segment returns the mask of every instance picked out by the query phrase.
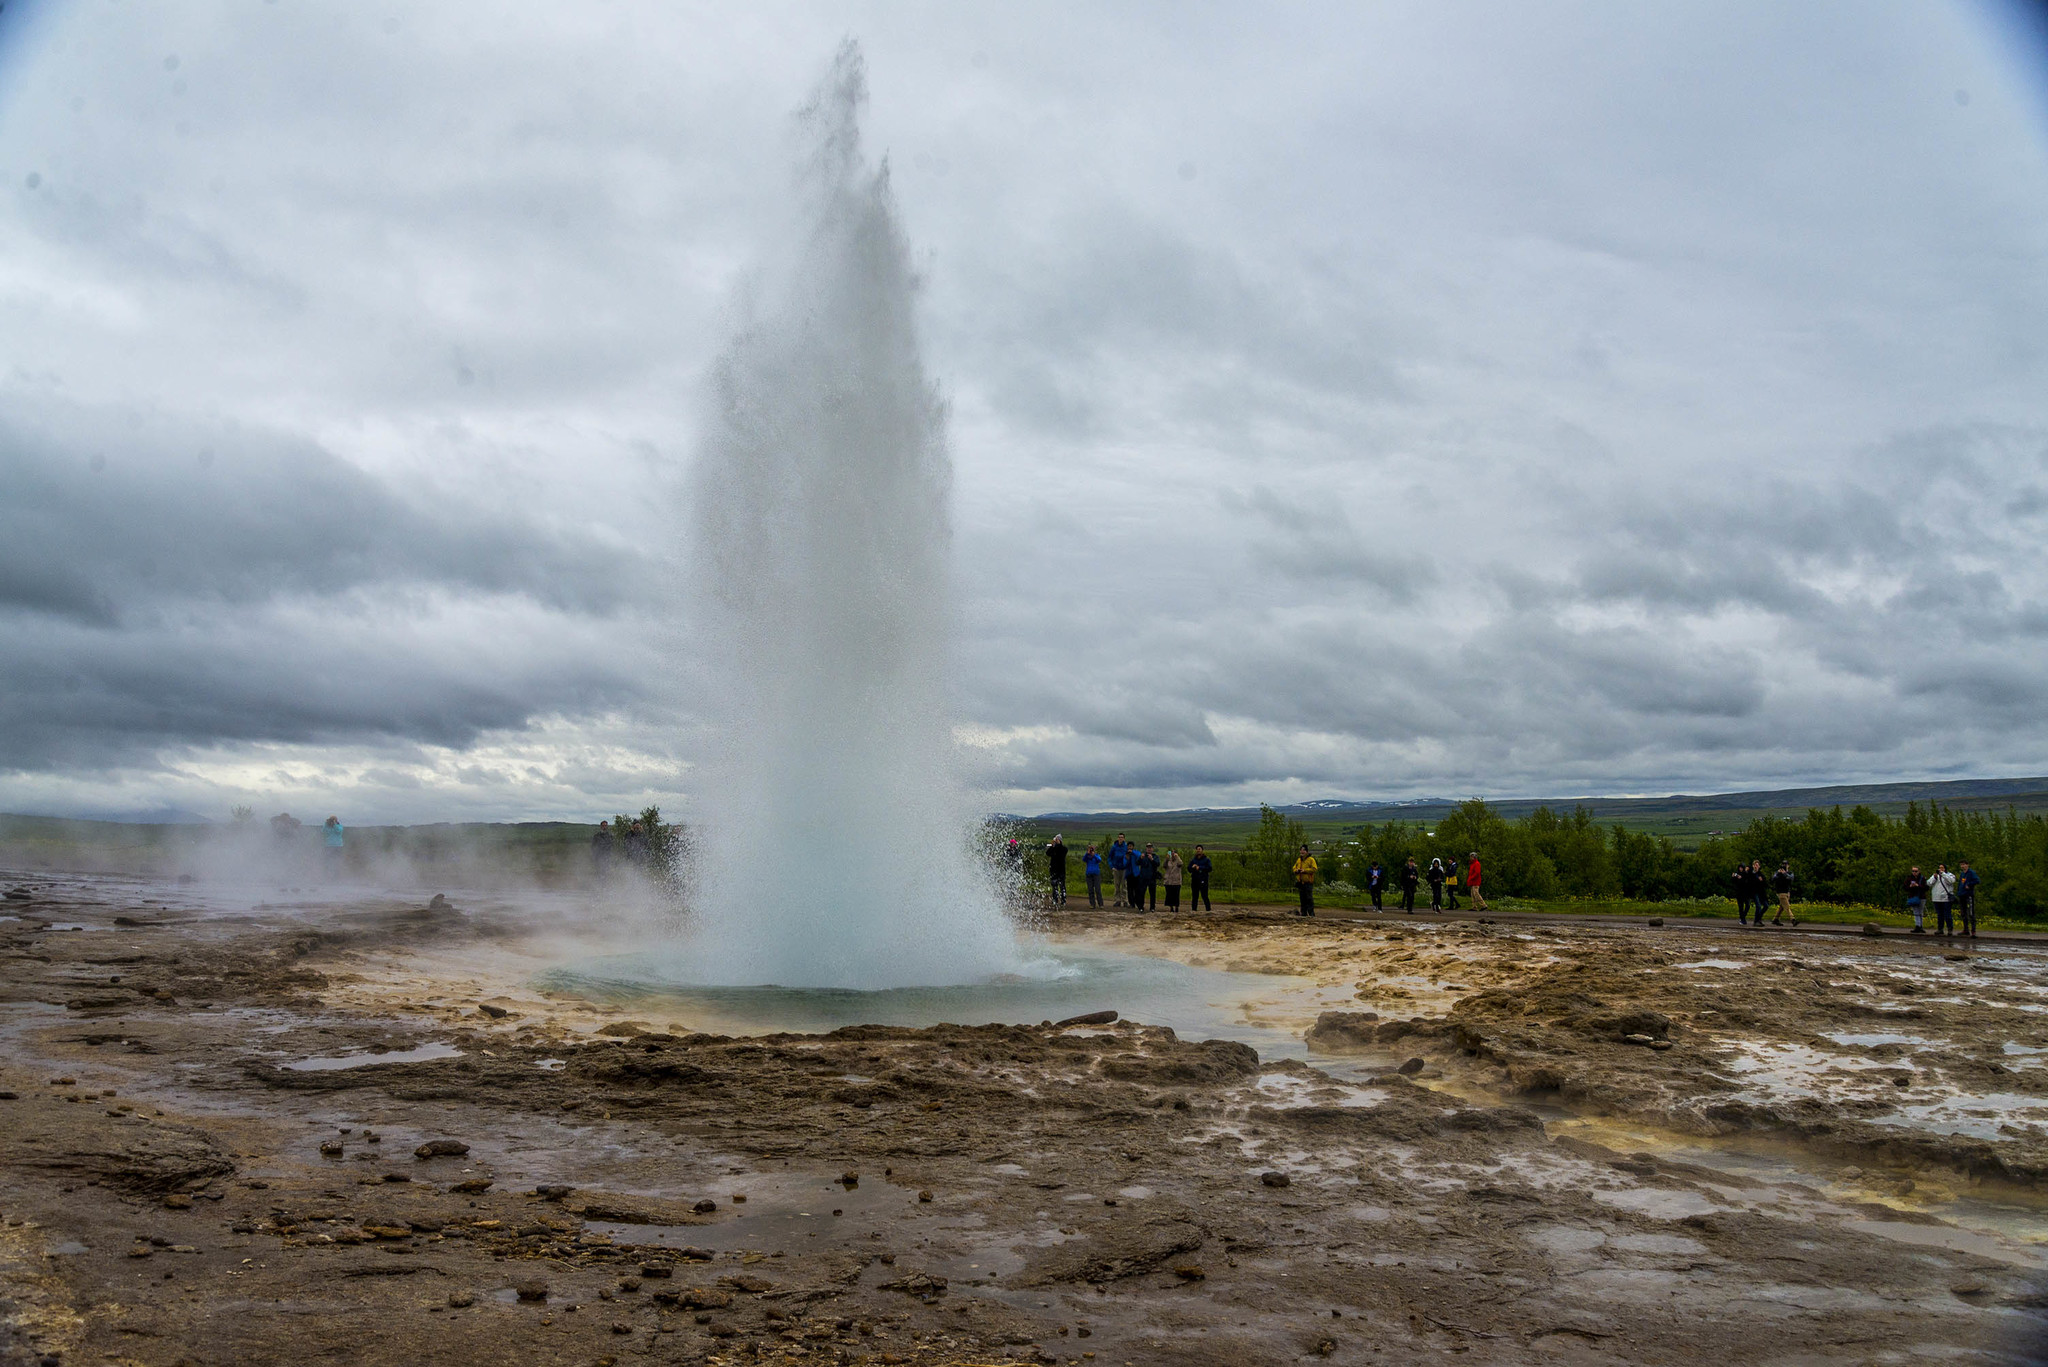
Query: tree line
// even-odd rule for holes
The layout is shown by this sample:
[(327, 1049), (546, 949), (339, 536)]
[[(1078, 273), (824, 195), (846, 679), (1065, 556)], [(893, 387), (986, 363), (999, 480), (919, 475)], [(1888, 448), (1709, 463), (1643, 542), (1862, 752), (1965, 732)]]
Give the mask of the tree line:
[[(1432, 824), (1394, 821), (1357, 828), (1354, 839), (1315, 845), (1323, 881), (1359, 887), (1376, 859), (1394, 880), (1410, 856), (1425, 870), (1433, 858), (1450, 865), (1480, 850), (1489, 894), (1538, 899), (1572, 898), (1659, 901), (1730, 896), (1733, 869), (1759, 859), (1768, 873), (1789, 860), (1803, 901), (1896, 905), (1907, 869), (1971, 863), (1982, 879), (1978, 905), (1988, 915), (2018, 919), (2048, 916), (2048, 817), (2033, 813), (1969, 811), (1912, 803), (1901, 817), (1882, 816), (1866, 806), (1809, 810), (1800, 818), (1758, 816), (1739, 832), (1709, 837), (1693, 850), (1679, 849), (1668, 837), (1632, 832), (1620, 824), (1602, 825), (1583, 804), (1567, 813), (1544, 807), (1511, 821), (1482, 800), (1474, 798)], [(1211, 850), (1218, 898), (1236, 889), (1284, 890), (1293, 887), (1292, 864), (1305, 839), (1301, 822), (1262, 805), (1260, 822), (1240, 850)], [(1069, 880), (1079, 879), (1079, 847), (1075, 845)]]

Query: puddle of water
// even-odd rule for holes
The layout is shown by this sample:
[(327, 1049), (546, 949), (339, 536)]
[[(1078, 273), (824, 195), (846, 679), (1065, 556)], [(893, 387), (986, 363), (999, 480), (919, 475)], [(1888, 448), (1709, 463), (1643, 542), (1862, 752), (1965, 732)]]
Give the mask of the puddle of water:
[(1884, 1033), (1869, 1033), (1863, 1034), (1830, 1032), (1822, 1036), (1839, 1044), (1853, 1046), (1875, 1046), (1893, 1044), (1929, 1044), (1934, 1042), (1921, 1037), (1912, 1035)]
[(406, 1051), (393, 1051), (381, 1054), (369, 1053), (333, 1057), (311, 1058), (285, 1064), (286, 1069), (296, 1071), (325, 1071), (349, 1069), (384, 1064), (436, 1060), (460, 1057), (462, 1051), (446, 1043), (432, 1042)]
[(1991, 1093), (1948, 1097), (1934, 1102), (1901, 1106), (1897, 1117), (1878, 1117), (1873, 1123), (1901, 1125), (1943, 1134), (1958, 1134), (1984, 1139), (2000, 1138), (2000, 1126), (2037, 1124), (2048, 1120), (2048, 1098), (2012, 1093)]
[(535, 1067), (545, 1071), (557, 1071), (565, 1067), (565, 1061), (557, 1058), (549, 1058), (536, 1061)]
[(2006, 1042), (2003, 1047), (2003, 1052), (2010, 1056), (2028, 1056), (2048, 1053), (2048, 1048), (2037, 1047), (2022, 1045), (2015, 1042)]
[(1748, 962), (1714, 958), (1706, 959), (1674, 965), (1679, 968), (1695, 969), (1704, 968), (1735, 970), (1747, 968), (1752, 965)]

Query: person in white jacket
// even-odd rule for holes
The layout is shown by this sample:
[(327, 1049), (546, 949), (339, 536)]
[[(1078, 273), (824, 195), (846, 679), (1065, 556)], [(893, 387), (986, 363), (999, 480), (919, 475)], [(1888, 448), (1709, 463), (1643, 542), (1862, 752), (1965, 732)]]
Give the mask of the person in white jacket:
[(1957, 883), (1955, 876), (1944, 865), (1937, 865), (1937, 872), (1928, 879), (1928, 899), (1933, 905), (1937, 922), (1936, 934), (1946, 936), (1954, 936), (1954, 923), (1952, 911)]

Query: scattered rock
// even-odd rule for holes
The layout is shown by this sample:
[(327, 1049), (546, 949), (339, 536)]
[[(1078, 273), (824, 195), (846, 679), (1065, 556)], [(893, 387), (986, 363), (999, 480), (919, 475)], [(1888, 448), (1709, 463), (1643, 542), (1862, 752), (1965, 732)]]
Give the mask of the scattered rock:
[(924, 1189), (919, 1191), (917, 1200), (921, 1203), (931, 1203), (934, 1199), (934, 1194), (928, 1189)]
[(1624, 1043), (1646, 1047), (1653, 1045), (1657, 1042), (1651, 1035), (1639, 1033), (1633, 1033), (1622, 1036)]
[(1176, 1275), (1187, 1281), (1197, 1281), (1206, 1279), (1206, 1272), (1201, 1266), (1193, 1264), (1183, 1264), (1176, 1266), (1173, 1270)]
[(163, 1204), (167, 1209), (184, 1210), (192, 1208), (192, 1197), (182, 1193), (170, 1193), (163, 1198)]
[(673, 1276), (672, 1268), (669, 1264), (661, 1263), (643, 1263), (640, 1268), (640, 1275), (645, 1278), (652, 1279), (667, 1279)]
[(518, 1300), (524, 1302), (544, 1302), (549, 1294), (546, 1281), (535, 1278), (519, 1281), (515, 1286), (515, 1292)]
[(450, 1308), (466, 1308), (472, 1306), (475, 1302), (476, 1298), (473, 1292), (467, 1291), (458, 1291), (449, 1293), (446, 1302)]
[(454, 1184), (450, 1189), (453, 1193), (468, 1194), (479, 1194), (489, 1189), (493, 1184), (493, 1179), (487, 1178), (472, 1178)]
[(839, 1180), (842, 1185), (848, 1188), (853, 1188), (859, 1186), (859, 1172), (850, 1170), (841, 1175)]
[(1112, 1010), (1104, 1010), (1079, 1015), (1055, 1022), (1054, 1028), (1077, 1026), (1107, 1025), (1116, 1022), (1119, 1018), (1119, 1012)]
[(435, 893), (428, 903), (428, 911), (442, 911), (453, 910), (452, 905), (443, 893)]
[(690, 1287), (678, 1292), (677, 1303), (684, 1308), (704, 1310), (728, 1309), (733, 1304), (733, 1294), (729, 1291), (703, 1287)]
[(564, 1200), (573, 1193), (574, 1187), (562, 1184), (542, 1184), (535, 1187), (533, 1194), (551, 1202), (559, 1202)]
[(1660, 928), (1665, 924), (1664, 919), (1660, 918), (1651, 918), (1646, 921), (1647, 926), (1654, 928)]
[(1418, 1057), (1412, 1057), (1403, 1063), (1396, 1072), (1405, 1076), (1413, 1076), (1422, 1072), (1426, 1065), (1425, 1059)]
[(418, 1146), (415, 1151), (416, 1158), (427, 1159), (446, 1156), (460, 1156), (469, 1153), (469, 1146), (461, 1141), (443, 1138), (429, 1141)]
[(1284, 1188), (1291, 1185), (1291, 1179), (1289, 1175), (1283, 1172), (1270, 1170), (1260, 1174), (1260, 1180), (1262, 1184), (1270, 1188)]
[(717, 1204), (713, 1199), (706, 1198), (698, 1200), (691, 1209), (697, 1214), (708, 1214), (717, 1211)]
[(1304, 1035), (1305, 1042), (1319, 1052), (1334, 1053), (1364, 1050), (1373, 1048), (1379, 1016), (1376, 1012), (1327, 1011), (1320, 1013), (1316, 1021)]
[(944, 1294), (948, 1284), (945, 1278), (918, 1271), (888, 1282), (881, 1283), (881, 1289), (898, 1291), (928, 1300)]
[(488, 1003), (480, 1003), (477, 1008), (480, 1013), (491, 1019), (504, 1019), (509, 1013), (506, 1008)]
[(328, 1140), (321, 1143), (318, 1151), (324, 1156), (341, 1156), (345, 1150), (344, 1144), (337, 1140)]

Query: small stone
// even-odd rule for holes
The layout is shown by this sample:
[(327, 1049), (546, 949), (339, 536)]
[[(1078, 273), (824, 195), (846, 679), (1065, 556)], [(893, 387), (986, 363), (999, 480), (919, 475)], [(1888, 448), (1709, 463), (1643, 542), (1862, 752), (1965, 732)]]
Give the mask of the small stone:
[(738, 1331), (730, 1324), (723, 1322), (713, 1322), (707, 1326), (705, 1332), (711, 1337), (723, 1339), (735, 1337)]
[(1656, 928), (1664, 925), (1664, 918), (1650, 918), (1646, 924), (1650, 927)]
[(702, 1214), (714, 1213), (717, 1209), (717, 1204), (713, 1199), (705, 1198), (696, 1202), (692, 1208), (695, 1213)]
[(575, 1190), (568, 1185), (556, 1184), (544, 1184), (536, 1186), (533, 1194), (551, 1202), (558, 1202), (564, 1200)]
[(381, 1135), (375, 1132), (366, 1129), (363, 1133), (362, 1138), (367, 1142), (373, 1144), (381, 1143)]
[(509, 1013), (506, 1008), (487, 1003), (479, 1003), (478, 1008), (479, 1012), (490, 1019), (504, 1019)]
[(1654, 1045), (1655, 1041), (1654, 1037), (1647, 1034), (1634, 1033), (1622, 1036), (1622, 1042), (1637, 1046), (1648, 1047)]
[(673, 1273), (671, 1265), (660, 1263), (646, 1263), (641, 1265), (640, 1272), (642, 1277), (652, 1279), (667, 1279), (672, 1277)]
[(1894, 1087), (1904, 1088), (1910, 1085), (1910, 1079), (1905, 1076), (1899, 1076), (1892, 1079)]
[(340, 1156), (344, 1153), (345, 1147), (343, 1143), (337, 1140), (329, 1140), (321, 1143), (318, 1150), (322, 1155), (331, 1157)]
[(860, 1176), (858, 1172), (850, 1170), (843, 1173), (839, 1180), (844, 1187), (852, 1188), (858, 1185)]
[(469, 1151), (469, 1146), (462, 1141), (444, 1138), (429, 1141), (418, 1146), (415, 1151), (416, 1157), (423, 1160), (437, 1157), (466, 1155)]
[(618, 1284), (618, 1291), (629, 1293), (636, 1292), (641, 1289), (642, 1281), (637, 1277), (627, 1277), (621, 1279)]
[(1414, 1057), (1404, 1062), (1397, 1070), (1400, 1075), (1412, 1076), (1421, 1072), (1426, 1066), (1425, 1060), (1419, 1057)]
[(192, 1207), (192, 1197), (182, 1193), (167, 1194), (163, 1199), (163, 1204), (166, 1208), (176, 1210), (186, 1210)]
[(382, 1173), (382, 1181), (386, 1183), (410, 1183), (412, 1179), (409, 1174), (392, 1172)]
[(465, 1291), (450, 1292), (447, 1298), (447, 1305), (451, 1308), (466, 1308), (474, 1305), (476, 1297), (473, 1292)]
[(1204, 1280), (1206, 1276), (1205, 1270), (1198, 1265), (1185, 1264), (1177, 1266), (1173, 1269), (1175, 1274), (1185, 1280), (1192, 1281)]
[(611, 1331), (614, 1335), (626, 1335), (632, 1332), (630, 1324), (623, 1322), (615, 1321), (610, 1325)]
[(1260, 1181), (1266, 1186), (1272, 1188), (1284, 1188), (1291, 1185), (1291, 1179), (1288, 1174), (1278, 1171), (1267, 1171), (1260, 1174)]
[(1087, 1026), (1112, 1024), (1119, 1019), (1118, 1012), (1110, 1009), (1079, 1015), (1055, 1022), (1053, 1028), (1064, 1028), (1072, 1026)]
[(921, 1203), (931, 1203), (934, 1199), (934, 1194), (928, 1189), (924, 1189), (919, 1191), (917, 1199)]
[(150, 1244), (144, 1242), (135, 1244), (128, 1252), (128, 1256), (132, 1258), (146, 1258), (152, 1256), (155, 1250)]
[(493, 1184), (493, 1179), (487, 1178), (472, 1178), (456, 1183), (449, 1189), (453, 1192), (464, 1194), (478, 1194), (488, 1190)]
[(1658, 1039), (1652, 1040), (1649, 1047), (1655, 1051), (1668, 1051), (1674, 1047), (1671, 1041)]
[(548, 1287), (545, 1281), (538, 1279), (527, 1279), (516, 1284), (514, 1289), (518, 1300), (524, 1302), (544, 1302), (548, 1296)]

